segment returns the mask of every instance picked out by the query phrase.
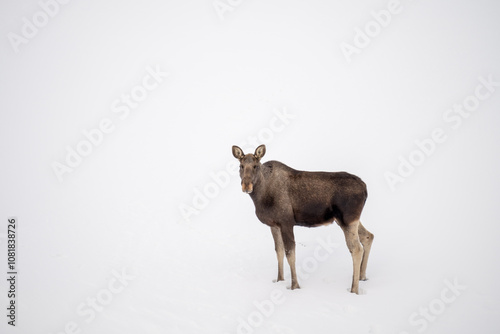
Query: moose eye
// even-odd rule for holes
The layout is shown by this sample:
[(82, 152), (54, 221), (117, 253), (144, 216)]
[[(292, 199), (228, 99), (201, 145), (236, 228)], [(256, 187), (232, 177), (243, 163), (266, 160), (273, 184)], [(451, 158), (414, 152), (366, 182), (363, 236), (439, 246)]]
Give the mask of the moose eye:
[(254, 165), (253, 168), (256, 169), (257, 167), (257, 165)]
[(240, 169), (243, 169), (243, 165), (240, 165)]

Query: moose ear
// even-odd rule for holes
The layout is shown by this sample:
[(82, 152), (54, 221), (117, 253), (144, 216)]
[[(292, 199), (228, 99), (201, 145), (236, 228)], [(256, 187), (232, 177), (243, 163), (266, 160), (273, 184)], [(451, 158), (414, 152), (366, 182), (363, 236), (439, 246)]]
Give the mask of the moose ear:
[(232, 146), (232, 153), (235, 158), (240, 160), (240, 159), (244, 157), (245, 154), (244, 153), (240, 147), (236, 146)]
[(266, 148), (265, 145), (261, 145), (257, 147), (255, 151), (254, 156), (259, 160), (264, 156), (266, 152)]

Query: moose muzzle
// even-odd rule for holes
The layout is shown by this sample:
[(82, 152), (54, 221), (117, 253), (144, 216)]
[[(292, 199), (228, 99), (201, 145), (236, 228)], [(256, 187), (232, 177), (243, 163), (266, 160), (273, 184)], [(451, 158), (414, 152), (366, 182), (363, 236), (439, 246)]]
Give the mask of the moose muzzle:
[(252, 193), (253, 189), (253, 185), (251, 181), (244, 180), (243, 179), (241, 184), (242, 186), (242, 190), (243, 192), (248, 194)]

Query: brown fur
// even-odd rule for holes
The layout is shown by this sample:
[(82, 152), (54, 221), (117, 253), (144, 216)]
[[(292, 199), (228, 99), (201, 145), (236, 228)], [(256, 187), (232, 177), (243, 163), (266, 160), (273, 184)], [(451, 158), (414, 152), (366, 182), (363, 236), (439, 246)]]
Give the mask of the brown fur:
[(293, 229), (295, 225), (313, 227), (330, 224), (334, 221), (341, 227), (345, 235), (347, 245), (353, 259), (353, 276), (351, 292), (358, 293), (359, 280), (366, 280), (366, 268), (374, 235), (364, 228), (360, 221), (360, 216), (367, 197), (366, 185), (359, 177), (345, 172), (309, 172), (295, 170), (277, 161), (269, 161), (261, 165), (260, 161), (266, 150), (265, 145), (260, 145), (253, 154), (245, 154), (238, 146), (233, 146), (232, 150), (234, 157), (240, 161), (240, 172), (242, 191), (249, 194), (255, 205), (257, 218), (263, 223), (271, 227), (271, 231), (275, 242), (275, 247), (278, 260), (278, 281), (284, 280), (283, 273), (283, 258), (285, 254), (291, 270), (292, 280), (291, 289), (299, 288), (295, 267), (295, 245)]

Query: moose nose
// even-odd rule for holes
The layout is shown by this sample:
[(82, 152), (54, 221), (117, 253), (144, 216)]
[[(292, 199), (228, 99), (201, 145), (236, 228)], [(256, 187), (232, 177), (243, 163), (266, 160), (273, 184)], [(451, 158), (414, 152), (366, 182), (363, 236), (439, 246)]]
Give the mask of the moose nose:
[(253, 189), (253, 184), (248, 182), (242, 182), (242, 190), (243, 192), (248, 194), (252, 193)]

